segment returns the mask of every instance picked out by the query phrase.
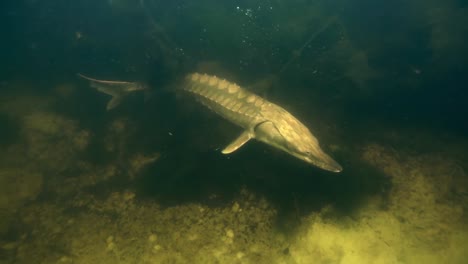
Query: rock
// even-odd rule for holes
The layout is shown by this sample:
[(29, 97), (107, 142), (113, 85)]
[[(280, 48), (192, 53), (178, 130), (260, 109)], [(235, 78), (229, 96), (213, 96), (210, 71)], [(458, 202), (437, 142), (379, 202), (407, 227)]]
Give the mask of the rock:
[(28, 201), (35, 199), (42, 189), (43, 180), (43, 176), (37, 172), (31, 172), (27, 170), (12, 168), (0, 170), (0, 209), (11, 211), (13, 211)]

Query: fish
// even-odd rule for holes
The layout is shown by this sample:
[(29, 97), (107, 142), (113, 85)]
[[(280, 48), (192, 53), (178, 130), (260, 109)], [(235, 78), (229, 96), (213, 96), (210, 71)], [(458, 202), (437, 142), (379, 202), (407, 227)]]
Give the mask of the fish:
[(114, 81), (104, 80), (100, 80), (89, 77), (79, 73), (76, 75), (84, 79), (89, 81), (91, 87), (95, 88), (99, 91), (106, 94), (112, 96), (111, 100), (107, 103), (106, 110), (109, 111), (113, 109), (119, 105), (126, 96), (133, 92), (138, 91), (143, 91), (148, 90), (148, 86), (146, 84), (139, 82)]
[[(220, 153), (225, 154), (231, 154), (253, 139), (264, 143), (321, 169), (332, 172), (342, 172), (342, 166), (322, 150), (317, 139), (306, 126), (285, 109), (251, 92), (235, 83), (215, 76), (202, 73), (189, 73), (183, 81), (180, 89), (191, 96), (197, 101), (220, 116), (243, 129), (239, 136), (226, 146)], [(95, 79), (80, 75), (80, 77), (89, 80), (92, 86), (103, 92), (114, 96), (107, 106), (108, 110), (114, 108), (126, 94), (143, 89), (145, 85), (137, 82), (105, 81)]]
[(285, 109), (243, 88), (237, 84), (214, 76), (198, 73), (187, 74), (182, 89), (195, 97), (196, 100), (220, 116), (242, 128), (243, 132), (220, 152), (224, 154), (228, 154), (232, 153), (241, 147), (250, 140), (254, 139), (281, 150), (301, 160), (327, 171), (336, 172), (341, 172), (343, 167), (322, 150), (317, 139), (306, 126)]

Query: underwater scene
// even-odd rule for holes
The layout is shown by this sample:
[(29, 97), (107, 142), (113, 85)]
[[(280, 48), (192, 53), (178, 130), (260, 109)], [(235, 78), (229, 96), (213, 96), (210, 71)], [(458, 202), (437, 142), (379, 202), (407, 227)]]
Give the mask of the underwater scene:
[(468, 25), (468, 1), (462, 0), (172, 0), (1, 0), (0, 9), (0, 264), (49, 264), (60, 263), (91, 264), (268, 263), (305, 264), (468, 263)]

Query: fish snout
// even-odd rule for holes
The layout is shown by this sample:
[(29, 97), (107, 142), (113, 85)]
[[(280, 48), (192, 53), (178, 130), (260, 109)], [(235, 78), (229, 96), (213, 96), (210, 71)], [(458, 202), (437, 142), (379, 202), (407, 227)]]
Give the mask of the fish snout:
[(318, 153), (310, 154), (306, 161), (322, 169), (333, 172), (341, 172), (343, 169), (341, 165), (328, 155), (324, 152), (321, 149)]

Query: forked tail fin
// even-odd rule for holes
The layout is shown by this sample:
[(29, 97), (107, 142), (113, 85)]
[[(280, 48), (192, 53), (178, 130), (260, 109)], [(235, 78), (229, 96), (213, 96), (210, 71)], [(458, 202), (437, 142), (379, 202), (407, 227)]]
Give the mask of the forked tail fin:
[(126, 95), (132, 92), (141, 90), (145, 90), (145, 86), (138, 82), (113, 81), (105, 80), (100, 80), (89, 77), (79, 73), (77, 75), (82, 78), (88, 80), (90, 84), (90, 86), (96, 89), (101, 92), (112, 96), (112, 99), (108, 103), (106, 107), (108, 111), (114, 108), (119, 105)]

